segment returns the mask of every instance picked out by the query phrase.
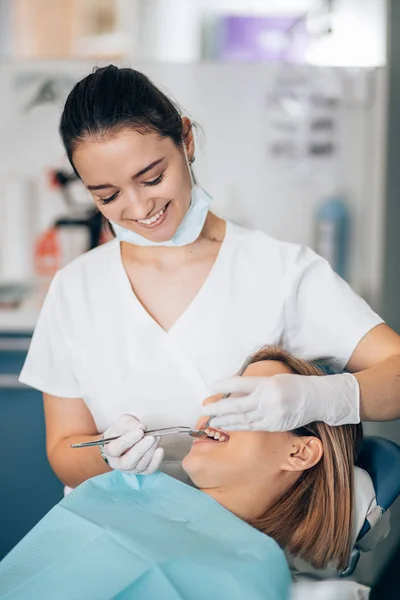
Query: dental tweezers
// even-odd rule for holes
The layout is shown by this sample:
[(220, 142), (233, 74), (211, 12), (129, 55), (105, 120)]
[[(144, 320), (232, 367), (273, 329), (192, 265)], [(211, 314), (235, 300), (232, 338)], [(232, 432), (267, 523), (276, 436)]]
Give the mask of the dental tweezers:
[[(144, 431), (144, 436), (148, 435), (152, 435), (156, 437), (160, 437), (173, 434), (185, 433), (193, 437), (201, 438), (207, 436), (205, 429), (210, 426), (210, 422), (214, 417), (216, 415), (211, 415), (201, 430), (196, 430), (186, 426), (180, 426)], [(94, 446), (102, 446), (121, 437), (119, 436), (115, 436), (108, 438), (102, 438), (97, 440), (79, 443), (71, 445), (71, 448), (82, 448)], [(244, 362), (236, 375), (241, 376), (252, 361), (252, 355), (249, 355)], [(230, 392), (223, 395), (222, 399), (229, 398)]]
[[(144, 436), (148, 435), (152, 435), (156, 437), (160, 437), (168, 435), (175, 434), (185, 433), (190, 435), (193, 437), (202, 437), (205, 435), (203, 430), (194, 430), (187, 426), (178, 426), (174, 427), (164, 428), (159, 429), (149, 430), (144, 432)], [(115, 437), (103, 438), (97, 440), (79, 443), (71, 445), (71, 448), (82, 448), (94, 446), (102, 446), (107, 444), (112, 441), (117, 439), (121, 436), (113, 436)]]

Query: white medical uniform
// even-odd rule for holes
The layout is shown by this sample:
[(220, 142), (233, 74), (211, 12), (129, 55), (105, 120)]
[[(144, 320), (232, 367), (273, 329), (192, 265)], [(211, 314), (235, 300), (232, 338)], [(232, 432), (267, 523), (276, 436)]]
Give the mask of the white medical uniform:
[[(245, 229), (228, 222), (225, 237), (214, 265), (206, 281), (187, 309), (167, 333), (148, 313), (133, 292), (122, 263), (119, 242), (114, 240), (83, 255), (58, 273), (52, 283), (35, 331), (20, 381), (49, 394), (62, 397), (82, 397), (91, 412), (99, 432), (103, 432), (123, 413), (135, 414), (148, 428), (196, 424), (201, 403), (209, 394), (214, 381), (234, 375), (246, 357), (265, 344), (279, 343), (303, 359), (328, 359), (338, 370), (345, 366), (358, 343), (367, 332), (383, 320), (332, 271), (327, 262), (308, 248), (278, 241), (261, 232)], [(187, 435), (165, 437), (162, 442), (166, 450), (166, 461), (181, 461), (192, 441)]]

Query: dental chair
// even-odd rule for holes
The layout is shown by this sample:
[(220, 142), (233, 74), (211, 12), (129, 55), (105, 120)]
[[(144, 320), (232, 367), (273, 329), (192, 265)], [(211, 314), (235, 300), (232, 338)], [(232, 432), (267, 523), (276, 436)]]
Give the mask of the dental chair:
[[(375, 493), (376, 503), (365, 515), (365, 519), (356, 539), (347, 568), (338, 575), (343, 579), (352, 575), (357, 565), (362, 551), (366, 552), (371, 550), (383, 539), (389, 534), (390, 507), (400, 494), (400, 446), (393, 442), (377, 436), (364, 436), (356, 465), (365, 471), (371, 479)], [(327, 363), (316, 361), (313, 363), (327, 375), (338, 373), (335, 369)], [(355, 501), (356, 505), (363, 499), (356, 485), (356, 492)]]
[(367, 552), (376, 547), (388, 534), (390, 529), (389, 525), (390, 507), (400, 494), (400, 446), (386, 439), (366, 436), (363, 441), (357, 463), (359, 468), (355, 474), (355, 493), (356, 514), (358, 510), (357, 526), (354, 533), (356, 537), (347, 568), (341, 572), (329, 569), (323, 571), (311, 570), (304, 565), (299, 565), (300, 569), (296, 568), (293, 572), (295, 584), (291, 596), (291, 600), (338, 600), (368, 600), (371, 589), (350, 579), (354, 572), (360, 557), (361, 552)]
[(386, 439), (373, 436), (365, 436), (359, 455), (357, 465), (368, 473), (372, 481), (376, 498), (376, 505), (367, 514), (363, 525), (359, 533), (354, 547), (352, 551), (348, 567), (341, 573), (341, 577), (348, 577), (354, 572), (362, 551), (372, 550), (389, 532), (389, 511), (390, 507), (400, 494), (400, 446)]

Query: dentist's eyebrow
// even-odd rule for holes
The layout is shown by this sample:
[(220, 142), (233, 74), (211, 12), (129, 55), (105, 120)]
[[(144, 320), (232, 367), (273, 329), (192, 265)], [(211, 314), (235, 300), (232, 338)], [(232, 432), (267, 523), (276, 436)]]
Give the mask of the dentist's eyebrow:
[[(133, 176), (132, 179), (136, 179), (151, 170), (160, 163), (165, 160), (165, 157), (161, 157), (163, 158), (158, 159), (142, 169)], [(112, 188), (117, 186), (107, 183), (106, 184), (94, 185), (88, 185), (86, 186), (88, 190), (96, 191), (97, 190)]]

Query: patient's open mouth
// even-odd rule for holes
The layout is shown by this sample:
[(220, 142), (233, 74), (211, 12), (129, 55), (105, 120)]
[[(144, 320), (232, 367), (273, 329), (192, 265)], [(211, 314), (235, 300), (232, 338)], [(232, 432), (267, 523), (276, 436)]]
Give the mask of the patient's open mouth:
[(208, 428), (204, 430), (207, 435), (207, 437), (215, 440), (221, 442), (227, 441), (229, 438), (229, 436), (223, 432), (220, 431), (212, 428)]
[(207, 437), (196, 439), (194, 443), (203, 442), (214, 442), (221, 443), (229, 441), (229, 435), (225, 432), (221, 430), (216, 429), (208, 427), (204, 430), (207, 436)]

